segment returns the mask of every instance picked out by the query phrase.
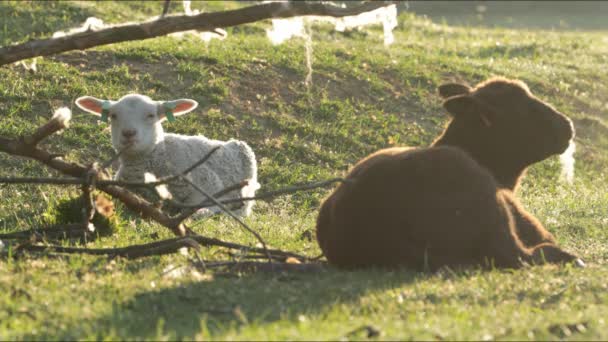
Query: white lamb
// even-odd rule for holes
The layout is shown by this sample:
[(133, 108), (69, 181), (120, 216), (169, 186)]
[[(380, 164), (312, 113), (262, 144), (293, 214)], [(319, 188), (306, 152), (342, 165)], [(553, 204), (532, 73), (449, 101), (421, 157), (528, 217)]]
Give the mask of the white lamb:
[[(199, 105), (195, 100), (183, 99), (168, 101), (155, 101), (146, 96), (135, 94), (129, 94), (117, 101), (103, 100), (88, 96), (81, 97), (76, 100), (77, 107), (111, 122), (112, 145), (116, 151), (123, 151), (119, 158), (120, 166), (115, 178), (119, 180), (140, 182), (149, 181), (150, 174), (158, 178), (180, 173), (201, 159), (214, 147), (221, 146), (205, 163), (197, 167), (187, 175), (188, 179), (202, 188), (210, 194), (216, 193), (227, 187), (249, 179), (248, 185), (239, 190), (232, 191), (220, 198), (251, 197), (260, 186), (257, 182), (257, 166), (255, 156), (252, 150), (245, 142), (234, 140), (224, 141), (212, 140), (202, 136), (193, 136), (165, 133), (161, 124), (165, 120), (173, 120), (175, 116), (183, 115), (195, 109)], [(186, 204), (198, 204), (207, 198), (183, 180), (169, 182), (168, 188), (173, 200)], [(249, 216), (254, 201), (249, 201), (235, 211), (238, 215)], [(209, 210), (202, 210), (199, 215), (209, 214)], [(216, 207), (210, 211), (217, 211)]]

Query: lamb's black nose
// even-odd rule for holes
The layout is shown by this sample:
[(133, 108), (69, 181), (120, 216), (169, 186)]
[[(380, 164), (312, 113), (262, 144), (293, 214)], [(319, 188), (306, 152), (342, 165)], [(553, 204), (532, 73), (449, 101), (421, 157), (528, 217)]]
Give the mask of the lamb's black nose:
[(136, 131), (134, 130), (124, 130), (123, 129), (122, 134), (125, 138), (131, 138), (135, 136), (136, 135)]

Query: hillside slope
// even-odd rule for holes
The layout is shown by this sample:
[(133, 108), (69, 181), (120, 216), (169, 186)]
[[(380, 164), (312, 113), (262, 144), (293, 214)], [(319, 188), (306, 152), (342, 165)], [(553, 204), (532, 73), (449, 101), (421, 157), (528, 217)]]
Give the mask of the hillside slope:
[[(268, 21), (229, 29), (227, 39), (206, 44), (192, 37), (181, 41), (169, 37), (112, 45), (39, 59), (37, 73), (29, 73), (19, 66), (0, 66), (0, 135), (12, 136), (33, 128), (50, 116), (53, 108), (66, 104), (75, 110), (71, 128), (49, 140), (48, 147), (78, 161), (107, 160), (112, 154), (109, 130), (94, 117), (76, 109), (72, 100), (83, 95), (114, 99), (133, 91), (158, 99), (193, 98), (201, 104), (196, 111), (164, 125), (167, 131), (208, 136), (217, 139), (239, 138), (248, 141), (258, 155), (260, 182), (265, 190), (342, 175), (360, 158), (380, 148), (397, 145), (427, 146), (448, 121), (435, 88), (443, 82), (458, 80), (473, 84), (495, 75), (522, 79), (539, 96), (573, 119), (577, 132), (576, 174), (573, 185), (560, 183), (557, 156), (532, 167), (519, 192), (523, 202), (557, 237), (566, 248), (581, 255), (590, 264), (587, 269), (549, 266), (513, 271), (476, 271), (418, 274), (406, 271), (327, 272), (312, 275), (292, 274), (174, 273), (170, 269), (189, 264), (182, 255), (132, 261), (76, 256), (57, 258), (34, 255), (17, 259), (0, 257), (0, 293), (11, 294), (0, 297), (0, 339), (202, 339), (311, 339), (366, 338), (365, 331), (346, 336), (348, 332), (365, 325), (375, 325), (383, 339), (608, 339), (608, 288), (605, 281), (608, 276), (608, 176), (608, 75), (604, 72), (608, 57), (608, 33), (448, 26), (403, 11), (392, 47), (384, 48), (379, 27), (348, 33), (333, 32), (329, 26), (316, 25), (313, 34), (313, 84), (309, 89), (303, 84), (306, 74), (304, 41), (299, 38), (274, 47), (265, 36)], [(61, 2), (0, 2), (0, 45), (51, 35), (53, 31), (78, 26), (90, 15), (114, 22), (143, 19), (159, 13), (160, 5), (155, 2)], [(314, 227), (317, 207), (329, 189), (282, 197), (270, 203), (257, 203), (254, 216), (246, 220), (273, 246), (313, 256), (320, 252), (314, 241), (305, 237)], [(78, 192), (49, 186), (1, 186), (0, 191), (0, 233), (28, 229), (52, 217), (54, 202)], [(170, 235), (163, 228), (134, 218), (119, 207), (122, 225), (116, 234), (88, 243), (88, 247), (106, 247), (144, 242)], [(256, 240), (225, 217), (195, 223), (193, 228), (201, 234), (252, 245)], [(0, 174), (30, 176), (54, 174), (33, 162), (0, 154)], [(214, 248), (201, 251), (204, 259), (223, 260), (230, 257)], [(198, 8), (236, 7), (244, 4), (211, 2), (192, 4)]]

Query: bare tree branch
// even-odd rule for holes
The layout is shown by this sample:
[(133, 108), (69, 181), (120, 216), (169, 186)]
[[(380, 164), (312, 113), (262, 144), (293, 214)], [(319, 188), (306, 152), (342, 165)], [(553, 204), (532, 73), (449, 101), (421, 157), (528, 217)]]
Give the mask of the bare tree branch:
[(96, 211), (92, 193), (93, 186), (89, 185), (82, 185), (81, 189), (82, 193), (81, 199), (83, 204), (82, 213), (82, 223), (81, 227), (85, 244), (87, 241), (87, 236), (89, 231), (89, 227), (94, 216)]
[(224, 28), (272, 18), (282, 18), (311, 15), (337, 17), (349, 16), (371, 11), (391, 4), (394, 2), (373, 1), (349, 8), (343, 8), (318, 2), (285, 2), (265, 3), (234, 10), (206, 13), (190, 16), (186, 15), (161, 17), (157, 20), (139, 23), (120, 25), (96, 31), (87, 31), (56, 38), (43, 39), (0, 48), (0, 66), (14, 62), (38, 56), (46, 56), (73, 50), (83, 50), (97, 46), (127, 41), (140, 40), (166, 35), (170, 33), (192, 30), (208, 31), (218, 28)]
[(7, 240), (28, 240), (32, 238), (44, 237), (51, 238), (65, 237), (69, 238), (82, 236), (82, 224), (61, 224), (59, 225), (54, 225), (38, 229), (32, 229), (8, 233), (0, 234), (0, 239)]
[[(195, 168), (206, 162), (221, 146), (216, 146), (207, 153), (204, 157), (183, 171), (175, 175), (164, 177), (152, 182), (132, 182), (104, 179), (96, 180), (96, 184), (103, 186), (110, 185), (128, 187), (152, 187), (168, 183), (190, 172)], [(0, 183), (15, 184), (24, 184), (28, 183), (35, 184), (54, 184), (58, 185), (62, 184), (67, 185), (85, 185), (89, 183), (85, 178), (55, 178), (33, 177), (0, 177)], [(114, 161), (121, 154), (123, 150), (122, 150), (109, 161), (103, 164), (105, 165)], [(15, 155), (7, 149), (6, 150), (0, 147), (0, 151), (6, 152)], [(0, 137), (0, 142), (2, 142), (4, 138)]]
[(70, 247), (51, 245), (25, 244), (18, 247), (18, 249), (32, 251), (45, 251), (70, 254), (80, 254), (118, 256), (134, 259), (154, 255), (162, 255), (176, 253), (183, 247), (199, 248), (196, 246), (215, 246), (251, 252), (261, 254), (269, 253), (272, 258), (283, 261), (290, 257), (303, 261), (309, 260), (309, 257), (289, 252), (272, 249), (265, 250), (261, 248), (251, 247), (239, 244), (226, 242), (218, 239), (205, 237), (198, 235), (174, 238), (157, 241), (151, 243), (114, 248), (88, 248)]
[[(229, 186), (212, 195), (216, 198), (218, 198), (232, 191), (240, 189), (248, 185), (250, 181), (244, 180), (239, 183)], [(177, 221), (184, 221), (198, 211), (199, 208), (190, 208), (182, 213), (178, 216), (174, 218)], [(174, 201), (169, 202), (175, 207), (179, 207), (183, 205)], [(207, 203), (206, 201), (203, 203)]]
[[(304, 190), (310, 190), (325, 187), (332, 184), (340, 182), (341, 183), (351, 183), (355, 180), (339, 178), (334, 178), (332, 179), (306, 184), (298, 185), (276, 190), (262, 193), (252, 197), (246, 197), (227, 199), (219, 201), (220, 203), (225, 204), (244, 202), (248, 201), (273, 198), (285, 194), (293, 193)], [(195, 208), (199, 209), (214, 206), (215, 204), (209, 201), (205, 201), (194, 205), (178, 204), (174, 204), (183, 208)]]
[(195, 163), (181, 172), (175, 175), (170, 176), (161, 178), (153, 182), (140, 183), (134, 182), (120, 182), (121, 186), (155, 186), (165, 184), (172, 181), (182, 177), (186, 175), (197, 167), (205, 163), (216, 151), (223, 146), (219, 145), (212, 148), (205, 156)]
[(41, 184), (64, 185), (85, 185), (86, 183), (85, 179), (75, 178), (62, 178), (40, 177), (0, 177), (0, 183), (5, 184)]
[(113, 163), (118, 160), (118, 159), (126, 150), (132, 146), (132, 144), (130, 143), (128, 144), (127, 144), (120, 150), (115, 154), (108, 160), (101, 165), (101, 170), (106, 169), (112, 165), (112, 163)]
[(70, 119), (71, 115), (70, 113), (68, 117), (65, 116), (55, 115), (45, 124), (41, 126), (32, 134), (23, 138), (23, 142), (27, 145), (34, 146), (51, 135), (59, 131), (68, 127), (68, 123)]

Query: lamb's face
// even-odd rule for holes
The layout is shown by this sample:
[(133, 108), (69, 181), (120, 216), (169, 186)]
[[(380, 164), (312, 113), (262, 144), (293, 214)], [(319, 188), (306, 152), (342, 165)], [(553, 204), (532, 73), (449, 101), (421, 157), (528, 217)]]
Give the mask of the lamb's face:
[(155, 146), (165, 138), (161, 123), (168, 115), (177, 116), (190, 112), (198, 106), (197, 102), (189, 99), (183, 99), (161, 102), (151, 100), (149, 97), (137, 94), (129, 94), (117, 101), (103, 100), (88, 96), (81, 97), (76, 100), (76, 104), (82, 109), (93, 114), (109, 120), (111, 125), (112, 141), (113, 147), (127, 156), (144, 156), (154, 150)]
[(123, 150), (125, 154), (144, 155), (151, 152), (156, 144), (163, 139), (163, 130), (158, 113), (159, 104), (145, 96), (137, 95), (127, 95), (111, 105), (108, 112), (108, 116), (111, 124), (112, 142), (114, 148), (118, 151)]
[(572, 123), (567, 117), (531, 94), (528, 88), (523, 82), (500, 79), (493, 79), (482, 83), (473, 89), (462, 86), (443, 89), (440, 93), (447, 96), (444, 106), (455, 117), (450, 125), (457, 129), (466, 130), (474, 150), (479, 150), (483, 153), (496, 153), (501, 154), (519, 167), (528, 165), (545, 159), (552, 155), (559, 154), (567, 149), (574, 135)]

